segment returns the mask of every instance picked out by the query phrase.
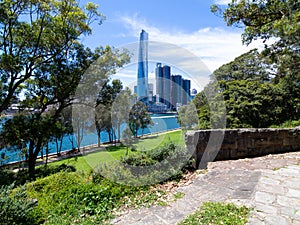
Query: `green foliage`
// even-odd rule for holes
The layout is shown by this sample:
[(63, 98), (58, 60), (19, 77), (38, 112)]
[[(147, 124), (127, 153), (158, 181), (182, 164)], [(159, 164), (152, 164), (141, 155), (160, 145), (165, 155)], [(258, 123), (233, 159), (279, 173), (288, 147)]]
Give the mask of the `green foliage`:
[(178, 112), (178, 121), (180, 125), (183, 129), (190, 129), (197, 124), (197, 111), (195, 106), (191, 101), (189, 104), (185, 106), (181, 106)]
[(250, 210), (244, 206), (238, 207), (231, 203), (227, 204), (226, 203), (210, 202), (204, 202), (200, 209), (179, 223), (179, 225), (199, 225), (203, 224), (204, 225), (208, 224), (225, 225), (242, 225), (246, 224), (248, 215)]
[[(100, 145), (100, 136), (102, 131), (107, 132), (109, 137), (109, 141), (112, 142), (114, 138), (114, 132), (118, 131), (118, 136), (119, 142), (121, 137), (120, 128), (121, 124), (128, 121), (130, 106), (130, 101), (132, 97), (130, 89), (122, 90), (123, 86), (121, 80), (113, 80), (110, 85), (109, 81), (105, 82), (103, 86), (102, 84), (101, 90), (98, 94), (95, 113), (95, 122), (98, 138), (98, 145)], [(126, 61), (124, 58), (124, 62)]]
[(139, 128), (140, 129), (142, 129), (142, 132), (147, 126), (148, 125), (152, 125), (153, 123), (147, 109), (147, 107), (143, 102), (139, 101), (133, 105), (129, 114), (129, 126), (131, 130), (135, 137), (137, 137)]
[(299, 100), (300, 92), (299, 84), (297, 79), (291, 79), (287, 77), (281, 79), (280, 82), (275, 82), (275, 78), (271, 78), (271, 76), (264, 65), (259, 58), (256, 50), (251, 50), (250, 52), (238, 57), (233, 61), (222, 66), (212, 74), (217, 80), (212, 80), (204, 90), (195, 97), (194, 102), (198, 110), (199, 120), (199, 127), (204, 129), (208, 128), (212, 128), (211, 123), (211, 117), (219, 112), (212, 110), (212, 106), (218, 102), (218, 95), (212, 98), (208, 101), (206, 94), (209, 89), (219, 88), (219, 95), (222, 95), (226, 106), (226, 128), (252, 127), (261, 128), (280, 124), (287, 120), (295, 120), (299, 119), (299, 114), (297, 113), (300, 108)]
[[(138, 176), (141, 180), (143, 179), (149, 183), (153, 183), (162, 182), (167, 180), (178, 179), (182, 176), (182, 170), (186, 168), (190, 168), (192, 161), (190, 160), (191, 156), (187, 153), (185, 148), (181, 146), (178, 146), (172, 143), (169, 143), (161, 147), (144, 152), (128, 156), (120, 159), (125, 165), (126, 173), (135, 180)], [(126, 167), (128, 165), (134, 167)], [(139, 169), (134, 168), (138, 167)]]
[[(77, 41), (81, 34), (91, 34), (91, 23), (97, 20), (101, 23), (104, 18), (97, 10), (96, 4), (89, 3), (85, 9), (80, 8), (78, 2), (74, 0), (60, 1), (45, 1), (41, 0), (16, 2), (11, 0), (5, 0), (0, 2), (0, 69), (1, 73), (0, 88), (0, 113), (10, 105), (11, 101), (18, 98), (18, 94), (24, 87), (25, 82), (34, 77), (33, 81), (38, 81), (40, 74), (38, 71), (41, 67), (47, 67), (58, 63), (61, 58), (62, 69), (58, 66), (56, 70), (64, 70), (64, 64), (63, 55), (68, 55), (72, 57), (77, 57), (69, 51), (79, 43)], [(68, 88), (68, 86), (63, 87)]]
[(125, 204), (130, 207), (148, 204), (155, 202), (163, 192), (155, 192), (149, 191), (149, 187), (138, 187), (121, 185), (108, 180), (98, 173), (94, 173), (88, 176), (82, 174), (61, 172), (47, 177), (39, 179), (34, 182), (27, 184), (27, 191), (29, 196), (38, 199), (39, 204), (34, 211), (34, 217), (39, 223), (50, 224), (103, 224), (104, 221), (110, 219), (115, 211)]
[[(19, 169), (19, 170), (15, 172), (9, 169), (0, 169), (0, 186), (3, 185), (9, 185), (14, 184), (18, 186), (22, 185), (29, 181), (30, 181), (30, 177), (28, 173), (27, 169)], [(36, 170), (36, 177), (40, 177), (38, 178), (44, 177), (63, 171), (69, 172), (73, 172), (77, 170), (76, 169), (73, 165), (67, 165), (63, 163), (59, 164), (53, 164), (46, 166), (39, 166)]]
[[(300, 4), (299, 0), (291, 0), (283, 1), (279, 0), (269, 1), (261, 0), (257, 1), (239, 0), (233, 0), (224, 10), (220, 7), (216, 5), (211, 6), (211, 12), (222, 15), (228, 26), (238, 26), (245, 29), (242, 35), (243, 43), (247, 45), (259, 38), (266, 44), (264, 50), (260, 53), (255, 49), (238, 57), (233, 61), (220, 67), (213, 74), (216, 78), (222, 91), (226, 96), (227, 117), (228, 127), (267, 127), (273, 124), (277, 126), (285, 121), (295, 120), (299, 120), (300, 100), (300, 56), (299, 52), (300, 34), (299, 16), (300, 8)], [(200, 126), (209, 127), (207, 105), (202, 103), (197, 108), (200, 112)], [(272, 43), (268, 44), (268, 39), (272, 39)]]
[(14, 185), (7, 186), (0, 186), (0, 225), (14, 224), (23, 225), (33, 224), (31, 225), (37, 224), (33, 217), (33, 209), (36, 204), (34, 200), (27, 197), (26, 190), (22, 187), (14, 190)]
[(300, 120), (295, 120), (297, 121), (287, 121), (279, 125), (272, 125), (271, 128), (292, 128), (299, 127), (300, 125)]
[[(289, 76), (299, 79), (300, 57), (299, 53), (300, 33), (299, 17), (300, 15), (300, 4), (299, 0), (289, 0), (285, 1), (279, 0), (268, 1), (262, 0), (257, 1), (239, 0), (233, 0), (223, 12), (217, 5), (212, 6), (212, 11), (216, 13), (221, 13), (228, 26), (238, 26), (244, 28), (244, 32), (242, 35), (243, 43), (248, 45), (249, 44), (257, 39), (261, 39), (265, 44), (265, 50), (261, 53), (266, 59), (275, 69), (277, 79)], [(267, 44), (267, 40), (273, 38), (272, 44)]]

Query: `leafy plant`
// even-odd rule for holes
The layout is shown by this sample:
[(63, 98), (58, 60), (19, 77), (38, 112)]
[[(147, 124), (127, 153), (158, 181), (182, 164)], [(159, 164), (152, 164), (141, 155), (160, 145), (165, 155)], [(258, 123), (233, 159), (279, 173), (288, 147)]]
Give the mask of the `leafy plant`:
[(223, 225), (242, 225), (246, 224), (247, 220), (250, 210), (246, 206), (239, 207), (231, 203), (227, 204), (228, 203), (212, 202), (204, 202), (200, 209), (194, 213), (190, 215), (185, 219), (178, 224), (181, 225), (199, 225), (203, 224), (204, 225), (208, 224)]
[(14, 190), (14, 185), (10, 185), (6, 186), (0, 186), (0, 225), (14, 224), (23, 225), (32, 224), (36, 224), (36, 222), (32, 216), (33, 210), (36, 203), (33, 199), (29, 199), (24, 188), (24, 187)]
[(27, 184), (27, 188), (28, 196), (38, 199), (39, 204), (34, 210), (34, 217), (38, 223), (51, 224), (101, 224), (106, 220), (112, 218), (114, 212), (125, 205), (128, 207), (136, 207), (151, 204), (160, 198), (165, 193), (155, 190), (150, 190), (150, 186), (129, 186), (115, 183), (105, 178), (101, 175), (97, 173), (93, 173), (88, 175), (75, 173), (60, 172)]

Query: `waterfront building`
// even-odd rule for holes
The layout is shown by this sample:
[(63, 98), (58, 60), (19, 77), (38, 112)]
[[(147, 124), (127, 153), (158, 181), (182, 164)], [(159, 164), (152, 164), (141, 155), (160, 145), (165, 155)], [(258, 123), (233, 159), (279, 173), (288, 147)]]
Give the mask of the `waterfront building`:
[(191, 85), (191, 81), (187, 79), (183, 79), (182, 82), (182, 105), (187, 105), (189, 103), (191, 94), (190, 93)]
[(182, 101), (182, 96), (181, 98), (182, 92), (182, 76), (180, 75), (172, 75), (171, 80), (172, 80), (171, 91), (171, 102), (173, 110), (176, 110), (178, 106), (178, 104), (181, 105)]
[(153, 83), (148, 83), (148, 101), (153, 102), (154, 88), (154, 87)]
[(157, 63), (155, 68), (156, 86), (156, 102), (164, 104), (168, 110), (176, 110), (182, 105), (186, 105), (190, 102), (191, 94), (190, 95), (191, 82), (189, 79), (185, 79), (180, 75), (171, 75), (171, 67), (166, 65), (162, 66), (162, 63)]
[(171, 82), (171, 70), (170, 66), (164, 65), (162, 69), (163, 75), (163, 102), (166, 106), (168, 110), (170, 108), (170, 104), (171, 88), (170, 90)]
[(163, 67), (161, 63), (157, 63), (156, 66), (155, 70), (156, 84), (156, 96), (158, 96), (158, 102), (165, 104), (167, 109), (169, 109), (171, 105), (170, 103), (171, 99), (171, 70), (170, 66), (164, 65)]
[(157, 98), (156, 102), (161, 103), (163, 103), (163, 72), (162, 65), (161, 63), (157, 63), (156, 66), (155, 70), (156, 86), (156, 94)]

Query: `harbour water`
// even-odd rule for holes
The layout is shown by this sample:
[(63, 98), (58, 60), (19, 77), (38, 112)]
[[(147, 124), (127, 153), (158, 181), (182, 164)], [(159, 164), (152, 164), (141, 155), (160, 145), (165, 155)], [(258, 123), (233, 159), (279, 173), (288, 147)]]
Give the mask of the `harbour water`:
[[(138, 135), (155, 133), (162, 132), (179, 128), (180, 126), (177, 121), (176, 114), (152, 114), (151, 117), (154, 125), (146, 127), (143, 132), (141, 129), (138, 131)], [(5, 150), (0, 151), (1, 156), (4, 152), (5, 154), (6, 160), (1, 159), (1, 164), (5, 164), (17, 161), (20, 161), (25, 159), (20, 150), (10, 151)], [(67, 135), (63, 137), (62, 146), (62, 151), (66, 151), (72, 149), (73, 147), (77, 148), (76, 141), (76, 137), (72, 135)], [(96, 133), (85, 133), (83, 139), (81, 143), (81, 147), (97, 144), (97, 137)], [(57, 152), (56, 143), (50, 141), (48, 144), (49, 150), (49, 154)], [(109, 142), (108, 134), (105, 132), (101, 132), (101, 143)], [(126, 126), (122, 126), (121, 129), (122, 134), (122, 127), (124, 128)], [(44, 152), (45, 155), (45, 149)]]

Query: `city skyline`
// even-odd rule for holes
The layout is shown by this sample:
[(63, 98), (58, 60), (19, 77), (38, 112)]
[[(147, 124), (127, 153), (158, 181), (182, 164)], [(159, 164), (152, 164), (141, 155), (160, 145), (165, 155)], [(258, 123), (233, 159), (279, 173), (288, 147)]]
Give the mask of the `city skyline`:
[(171, 68), (168, 64), (163, 65), (159, 62), (156, 63), (155, 74), (155, 83), (149, 83), (148, 76), (148, 46), (149, 36), (147, 32), (143, 29), (141, 30), (139, 39), (138, 50), (138, 59), (137, 76), (137, 80), (136, 84), (134, 88), (134, 92), (137, 96), (137, 100), (144, 102), (148, 107), (149, 111), (166, 111), (170, 110), (173, 111), (178, 110), (179, 106), (186, 105), (191, 101), (191, 80), (183, 78), (183, 76), (179, 74), (172, 74)]
[[(232, 1), (228, 0), (209, 0), (205, 1), (195, 0), (188, 0), (184, 2), (167, 0), (163, 1), (146, 1), (142, 4), (134, 0), (125, 2), (120, 0), (112, 1), (106, 0), (99, 2), (100, 7), (100, 11), (106, 15), (106, 19), (100, 27), (96, 23), (92, 25), (94, 33), (90, 36), (83, 36), (82, 39), (89, 47), (94, 48), (100, 45), (110, 45), (118, 47), (135, 42), (139, 36), (140, 29), (145, 29), (151, 36), (151, 41), (166, 42), (175, 44), (190, 51), (202, 60), (207, 65), (211, 72), (223, 64), (229, 62), (239, 55), (259, 46), (264, 46), (261, 42), (257, 41), (249, 46), (243, 46), (241, 40), (241, 35), (243, 30), (235, 27), (227, 27), (223, 19), (213, 14), (210, 10), (211, 4), (219, 4), (222, 8)], [(80, 4), (85, 4), (88, 0), (83, 0)]]

